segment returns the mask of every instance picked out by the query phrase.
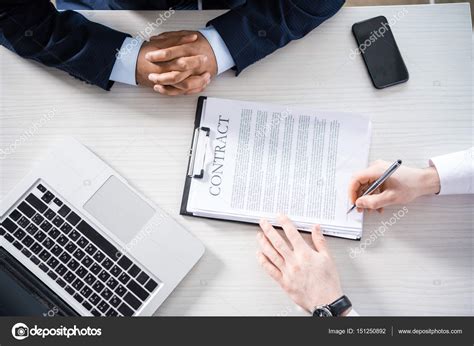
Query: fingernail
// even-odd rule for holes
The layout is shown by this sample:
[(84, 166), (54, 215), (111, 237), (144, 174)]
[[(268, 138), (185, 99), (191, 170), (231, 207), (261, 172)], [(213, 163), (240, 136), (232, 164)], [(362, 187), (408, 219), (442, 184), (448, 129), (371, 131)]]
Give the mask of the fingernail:
[[(163, 58), (165, 56), (165, 52), (161, 50), (156, 51), (154, 53), (154, 57), (157, 58)], [(150, 56), (151, 58), (151, 53)]]

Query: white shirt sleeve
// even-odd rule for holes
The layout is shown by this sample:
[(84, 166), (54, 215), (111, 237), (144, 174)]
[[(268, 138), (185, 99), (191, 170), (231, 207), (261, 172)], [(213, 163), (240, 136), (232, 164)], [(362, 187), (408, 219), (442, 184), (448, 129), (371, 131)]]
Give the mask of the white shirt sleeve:
[(138, 55), (143, 42), (144, 41), (137, 37), (136, 38), (126, 37), (122, 45), (120, 50), (116, 53), (116, 59), (109, 79), (113, 81), (119, 82), (132, 85), (137, 85), (136, 80), (136, 67)]
[(355, 311), (356, 310), (352, 308), (350, 312), (345, 316), (348, 317), (356, 317), (361, 316)]
[(217, 74), (220, 74), (235, 66), (235, 63), (231, 54), (220, 34), (215, 30), (213, 26), (210, 26), (198, 31), (207, 39), (213, 50), (216, 58), (218, 70)]
[(457, 194), (470, 194), (474, 193), (474, 146), (469, 149), (432, 158), (429, 162), (430, 166), (434, 166), (438, 173), (440, 180), (440, 195)]

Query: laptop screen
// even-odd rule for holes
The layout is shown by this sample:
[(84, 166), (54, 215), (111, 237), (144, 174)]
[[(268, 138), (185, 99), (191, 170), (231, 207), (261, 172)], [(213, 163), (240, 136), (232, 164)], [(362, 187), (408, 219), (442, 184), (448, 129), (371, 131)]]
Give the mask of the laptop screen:
[(0, 247), (0, 316), (73, 316), (78, 315), (75, 311), (48, 287), (31, 272), (1, 246)]

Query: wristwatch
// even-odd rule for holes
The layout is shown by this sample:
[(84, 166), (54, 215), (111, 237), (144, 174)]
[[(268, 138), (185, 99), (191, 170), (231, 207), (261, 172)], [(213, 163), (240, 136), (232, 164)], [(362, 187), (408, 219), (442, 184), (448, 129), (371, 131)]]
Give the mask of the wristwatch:
[(337, 317), (342, 315), (347, 310), (352, 307), (352, 303), (347, 296), (343, 295), (343, 296), (339, 298), (332, 303), (327, 305), (322, 305), (316, 306), (312, 314), (313, 316), (318, 317)]

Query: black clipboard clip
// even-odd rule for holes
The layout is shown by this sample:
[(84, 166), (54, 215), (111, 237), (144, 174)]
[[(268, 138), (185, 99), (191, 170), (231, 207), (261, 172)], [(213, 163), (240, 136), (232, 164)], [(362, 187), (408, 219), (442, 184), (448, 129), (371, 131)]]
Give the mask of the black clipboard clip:
[(210, 129), (207, 127), (197, 127), (194, 132), (192, 146), (189, 153), (189, 157), (190, 157), (187, 176), (191, 178), (197, 178), (201, 179), (204, 175), (204, 168), (207, 149), (209, 142)]

